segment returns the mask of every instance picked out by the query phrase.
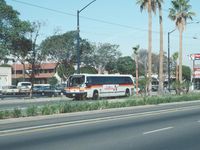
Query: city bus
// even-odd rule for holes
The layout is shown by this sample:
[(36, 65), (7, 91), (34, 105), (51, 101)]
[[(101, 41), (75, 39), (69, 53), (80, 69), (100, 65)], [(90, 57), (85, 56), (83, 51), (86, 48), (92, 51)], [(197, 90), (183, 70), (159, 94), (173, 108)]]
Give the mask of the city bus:
[(133, 95), (134, 91), (134, 80), (132, 76), (130, 75), (123, 75), (109, 74), (105, 75), (99, 74), (76, 74), (69, 77), (65, 91), (65, 95), (70, 98), (74, 98), (78, 100), (83, 99), (89, 98), (96, 99), (103, 97), (111, 97), (124, 96), (128, 96)]

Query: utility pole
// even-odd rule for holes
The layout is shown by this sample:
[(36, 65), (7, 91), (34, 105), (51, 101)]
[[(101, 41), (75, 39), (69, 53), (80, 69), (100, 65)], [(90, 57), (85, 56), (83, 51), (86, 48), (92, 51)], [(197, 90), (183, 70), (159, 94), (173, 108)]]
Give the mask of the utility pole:
[(170, 88), (171, 80), (171, 76), (170, 71), (171, 73), (170, 64), (170, 34), (174, 32), (176, 29), (173, 30), (169, 32), (168, 33), (168, 88), (169, 92), (171, 92)]
[(92, 1), (80, 10), (77, 10), (77, 74), (80, 74), (80, 33), (79, 18), (79, 14), (86, 8), (94, 2), (97, 0), (94, 0)]

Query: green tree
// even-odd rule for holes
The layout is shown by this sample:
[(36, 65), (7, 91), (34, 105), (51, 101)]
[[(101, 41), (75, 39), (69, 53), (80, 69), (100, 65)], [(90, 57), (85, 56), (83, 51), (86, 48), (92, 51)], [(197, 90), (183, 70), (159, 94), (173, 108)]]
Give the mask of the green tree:
[(6, 59), (7, 56), (10, 55), (10, 51), (13, 41), (15, 41), (16, 37), (17, 39), (23, 35), (25, 34), (22, 32), (24, 29), (25, 24), (27, 24), (27, 22), (23, 21), (22, 22), (19, 18), (19, 13), (10, 6), (6, 4), (5, 0), (0, 0), (0, 61), (4, 59)]
[(191, 80), (191, 70), (189, 66), (187, 66), (183, 65), (182, 67), (183, 73), (182, 71), (183, 80), (190, 82)]
[(152, 55), (152, 12), (155, 12), (156, 8), (154, 1), (155, 0), (137, 0), (136, 3), (137, 4), (141, 7), (140, 8), (141, 11), (146, 10), (148, 11), (148, 79), (149, 77), (148, 87), (149, 95), (151, 95), (152, 84), (151, 83), (152, 65), (152, 57), (151, 59)]
[(67, 80), (69, 76), (75, 73), (75, 69), (74, 69), (73, 65), (69, 64), (65, 63), (67, 64), (61, 63), (63, 64), (59, 64), (57, 68), (57, 72), (60, 78), (65, 81)]
[(120, 57), (117, 61), (117, 69), (120, 74), (130, 74), (135, 75), (135, 63), (131, 57), (130, 56), (126, 56), (124, 57)]
[[(47, 38), (43, 41), (42, 42), (40, 48), (42, 51), (43, 56), (46, 56), (47, 59), (55, 61), (59, 64), (60, 63), (70, 64), (74, 64), (78, 61), (77, 60), (76, 38), (76, 31), (70, 31), (63, 34), (58, 35), (54, 35)], [(90, 64), (92, 63), (91, 54), (93, 54), (93, 48), (91, 44), (86, 40), (84, 39), (80, 39), (80, 48), (81, 62), (85, 63), (86, 64)]]
[(117, 45), (113, 45), (109, 43), (106, 43), (102, 44), (98, 44), (100, 45), (96, 46), (95, 51), (93, 56), (94, 64), (95, 62), (94, 66), (97, 68), (98, 68), (99, 73), (103, 73), (105, 70), (106, 66), (108, 63), (112, 63), (116, 62), (116, 61), (121, 55), (121, 54), (118, 49), (120, 47)]
[(56, 86), (58, 83), (58, 81), (56, 77), (53, 77), (49, 79), (48, 82), (51, 86)]
[(93, 74), (97, 74), (98, 72), (94, 67), (88, 66), (83, 66), (85, 67), (81, 67), (80, 70), (81, 73)]
[(191, 11), (192, 6), (188, 3), (191, 1), (187, 0), (172, 0), (171, 3), (172, 5), (170, 9), (169, 10), (169, 18), (173, 21), (175, 22), (177, 29), (178, 27), (179, 33), (179, 80), (181, 84), (182, 82), (182, 48), (182, 37), (184, 29), (186, 25), (188, 19), (192, 20), (194, 18), (192, 18), (195, 14), (195, 13)]
[(105, 68), (108, 72), (110, 74), (117, 73), (118, 72), (117, 67), (117, 60), (113, 60), (115, 61), (110, 61), (106, 64)]
[(178, 61), (177, 63), (178, 57), (178, 52), (175, 52), (172, 56), (172, 64), (176, 65), (175, 66), (175, 67), (174, 71), (175, 69), (174, 73), (175, 71), (176, 81), (178, 81)]

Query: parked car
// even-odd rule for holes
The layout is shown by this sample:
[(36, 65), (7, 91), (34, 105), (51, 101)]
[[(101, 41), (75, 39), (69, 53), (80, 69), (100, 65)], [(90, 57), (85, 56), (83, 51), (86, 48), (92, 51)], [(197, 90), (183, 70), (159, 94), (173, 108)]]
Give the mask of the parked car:
[(42, 94), (43, 91), (45, 87), (51, 86), (48, 84), (34, 84), (33, 87), (33, 93), (36, 94)]
[(48, 84), (35, 84), (33, 87), (33, 93), (35, 94), (39, 94), (45, 96), (50, 96), (51, 97), (61, 95), (61, 89), (58, 88), (50, 85)]
[(9, 85), (11, 86), (3, 86), (2, 89), (2, 94), (5, 95), (14, 95), (19, 94), (19, 88), (18, 90), (17, 86), (13, 85)]
[(42, 95), (53, 97), (61, 95), (61, 90), (56, 88), (57, 87), (51, 86), (44, 86), (42, 90)]
[(18, 88), (20, 93), (26, 93), (30, 92), (32, 84), (30, 83), (32, 82), (18, 82), (17, 87)]
[(67, 84), (60, 84), (55, 87), (57, 90), (60, 90), (62, 95), (65, 93), (65, 89), (67, 86)]

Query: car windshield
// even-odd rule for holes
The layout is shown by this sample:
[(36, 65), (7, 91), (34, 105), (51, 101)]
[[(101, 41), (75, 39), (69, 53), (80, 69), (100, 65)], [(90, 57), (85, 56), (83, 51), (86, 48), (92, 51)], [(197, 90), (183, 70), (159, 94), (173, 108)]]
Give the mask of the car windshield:
[(31, 84), (29, 83), (23, 83), (20, 85), (25, 86), (31, 86)]
[(83, 84), (85, 80), (84, 76), (72, 76), (69, 78), (68, 85), (70, 87), (79, 87)]

